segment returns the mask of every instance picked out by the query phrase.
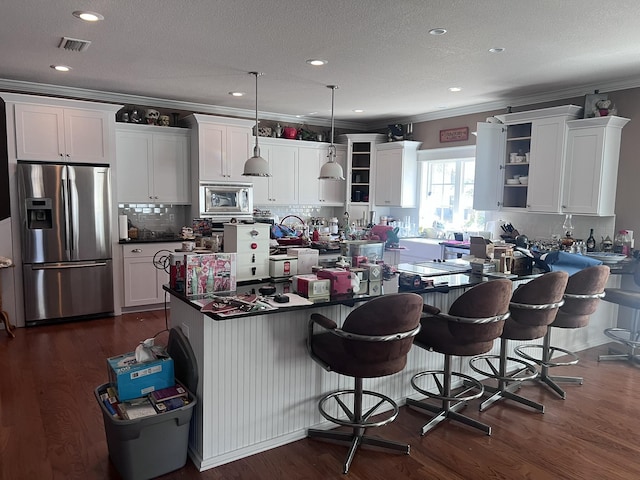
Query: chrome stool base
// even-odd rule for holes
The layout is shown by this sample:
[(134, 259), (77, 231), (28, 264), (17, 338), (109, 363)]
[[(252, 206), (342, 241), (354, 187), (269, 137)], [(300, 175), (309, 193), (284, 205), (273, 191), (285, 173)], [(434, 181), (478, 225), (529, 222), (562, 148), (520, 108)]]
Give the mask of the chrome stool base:
[[(493, 387), (484, 385), (484, 390), (492, 394), (489, 398), (480, 404), (479, 409), (481, 412), (486, 410), (495, 403), (500, 400), (505, 399), (511, 400), (522, 404), (540, 412), (544, 414), (544, 405), (530, 400), (515, 393), (520, 387), (522, 382), (536, 379), (539, 374), (535, 366), (523, 360), (513, 357), (506, 357), (506, 344), (501, 347), (501, 355), (484, 355), (473, 357), (469, 362), (469, 366), (478, 373), (498, 381), (498, 387)], [(476, 365), (481, 361), (485, 362), (490, 370), (484, 370)], [(507, 368), (507, 362), (518, 365), (515, 370)], [(498, 366), (494, 365), (494, 360), (498, 360)], [(502, 342), (506, 342), (503, 338)]]
[[(352, 461), (359, 446), (370, 446), (398, 453), (410, 454), (410, 445), (364, 435), (368, 428), (383, 426), (395, 420), (399, 412), (399, 407), (391, 398), (376, 392), (369, 391), (362, 388), (362, 379), (355, 378), (355, 389), (337, 391), (326, 395), (319, 401), (319, 411), (324, 418), (336, 424), (351, 427), (353, 432), (342, 432), (327, 430), (311, 429), (307, 431), (309, 437), (347, 445), (349, 449), (343, 468), (343, 473), (347, 474)], [(327, 412), (326, 404), (332, 400), (336, 402), (341, 412), (345, 414), (347, 418), (333, 416)], [(385, 417), (378, 421), (368, 421), (381, 406), (385, 404), (392, 407)], [(363, 413), (363, 400), (365, 396), (379, 398), (376, 404)], [(346, 396), (353, 396), (353, 410), (342, 399)]]
[[(453, 420), (482, 431), (487, 435), (491, 435), (491, 427), (476, 420), (459, 413), (466, 406), (468, 401), (482, 397), (484, 390), (483, 384), (470, 376), (455, 372), (451, 372), (451, 359), (449, 355), (445, 355), (445, 370), (426, 371), (416, 374), (411, 380), (411, 384), (415, 390), (429, 398), (440, 400), (442, 405), (433, 405), (426, 402), (407, 398), (406, 402), (409, 407), (432, 413), (434, 417), (422, 427), (421, 432), (422, 436), (446, 419)], [(430, 392), (419, 386), (417, 381), (424, 376), (431, 376), (438, 387), (438, 393)], [(467, 388), (454, 395), (451, 390), (451, 381), (453, 377), (461, 378)]]
[(640, 363), (640, 353), (636, 353), (636, 349), (640, 348), (640, 331), (637, 330), (637, 322), (634, 321), (634, 327), (632, 330), (621, 328), (607, 328), (604, 332), (606, 336), (626, 346), (629, 349), (627, 353), (621, 352), (610, 348), (608, 354), (599, 356), (597, 361), (622, 360), (626, 360), (632, 363)]
[[(558, 347), (550, 346), (550, 329), (545, 336), (543, 345), (533, 344), (520, 345), (514, 349), (517, 355), (540, 366), (541, 370), (537, 380), (546, 385), (563, 399), (566, 399), (566, 392), (557, 383), (569, 383), (583, 385), (583, 377), (555, 376), (549, 375), (549, 368), (560, 366), (568, 366), (578, 364), (579, 358), (574, 352)], [(556, 352), (559, 352), (570, 357), (570, 360), (564, 361), (553, 361), (552, 359)], [(542, 351), (541, 358), (534, 357), (525, 352), (532, 349), (539, 349)]]

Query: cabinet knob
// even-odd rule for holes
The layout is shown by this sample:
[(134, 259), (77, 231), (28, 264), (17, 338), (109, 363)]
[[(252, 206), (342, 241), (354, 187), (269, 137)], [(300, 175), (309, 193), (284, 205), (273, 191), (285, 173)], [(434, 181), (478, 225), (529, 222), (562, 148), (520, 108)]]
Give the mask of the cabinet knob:
[(65, 156), (63, 155), (65, 154), (61, 153), (58, 155), (62, 158)]
[(66, 157), (70, 158), (71, 156), (71, 155), (67, 153), (66, 156)]

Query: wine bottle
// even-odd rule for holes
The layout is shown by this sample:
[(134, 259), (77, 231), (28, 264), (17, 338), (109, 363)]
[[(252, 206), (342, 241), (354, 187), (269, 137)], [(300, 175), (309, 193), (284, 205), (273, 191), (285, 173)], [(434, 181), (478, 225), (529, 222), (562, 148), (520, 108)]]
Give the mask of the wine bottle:
[(586, 241), (586, 244), (587, 252), (594, 252), (596, 247), (596, 241), (593, 235), (594, 231), (593, 227), (590, 230), (590, 234)]

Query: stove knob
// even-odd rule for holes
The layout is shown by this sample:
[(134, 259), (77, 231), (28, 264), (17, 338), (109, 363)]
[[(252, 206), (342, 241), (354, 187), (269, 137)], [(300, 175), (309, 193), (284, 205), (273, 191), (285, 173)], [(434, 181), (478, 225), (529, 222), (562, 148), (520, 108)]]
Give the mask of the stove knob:
[(253, 242), (252, 244), (251, 242), (250, 248), (255, 250), (255, 248), (256, 250), (258, 246), (257, 243)]

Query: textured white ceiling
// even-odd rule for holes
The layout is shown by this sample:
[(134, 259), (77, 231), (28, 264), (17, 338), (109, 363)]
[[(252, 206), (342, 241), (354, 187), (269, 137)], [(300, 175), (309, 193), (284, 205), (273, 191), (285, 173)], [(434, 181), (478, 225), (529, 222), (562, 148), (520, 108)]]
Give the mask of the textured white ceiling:
[[(287, 115), (315, 113), (321, 119), (330, 115), (330, 92), (325, 85), (336, 84), (335, 114), (337, 120), (378, 124), (394, 119), (411, 118), (478, 105), (504, 106), (525, 99), (580, 95), (612, 85), (640, 86), (640, 3), (636, 0), (277, 0), (92, 0), (24, 0), (3, 2), (0, 12), (0, 79), (48, 84), (221, 106), (251, 111), (254, 107), (254, 78), (246, 73), (255, 70), (266, 73), (259, 81), (259, 111)], [(69, 52), (56, 48), (63, 35), (92, 41), (86, 52)], [(73, 10), (96, 10), (106, 19), (91, 25), (72, 17)], [(48, 67), (55, 63), (69, 64), (74, 70), (64, 75)], [(311, 67), (304, 62), (310, 58), (323, 58), (330, 62), (324, 67)], [(427, 30), (437, 27), (447, 28), (447, 35), (431, 36)], [(233, 89), (248, 92), (242, 99), (227, 95)], [(503, 54), (488, 53), (490, 47), (506, 47)], [(462, 92), (449, 93), (450, 86), (461, 86)], [(361, 115), (352, 111), (358, 108), (366, 110)]]

